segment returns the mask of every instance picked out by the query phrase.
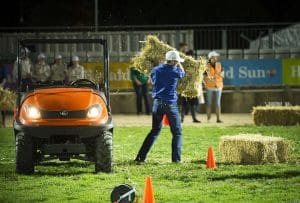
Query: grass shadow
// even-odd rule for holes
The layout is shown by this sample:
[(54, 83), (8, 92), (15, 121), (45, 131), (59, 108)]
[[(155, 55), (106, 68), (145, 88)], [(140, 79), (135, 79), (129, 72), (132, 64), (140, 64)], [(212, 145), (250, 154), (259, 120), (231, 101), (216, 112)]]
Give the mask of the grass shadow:
[(54, 171), (53, 170), (49, 171), (41, 171), (40, 170), (36, 171), (33, 175), (34, 176), (39, 176), (37, 177), (44, 176), (70, 176), (86, 174), (94, 174), (94, 172), (82, 171)]
[[(201, 164), (206, 165), (206, 162), (208, 161), (201, 159), (203, 160), (191, 160), (190, 163), (195, 164)], [(232, 165), (232, 163), (226, 163), (220, 162), (216, 162), (217, 167), (218, 166), (225, 165), (223, 166)]]
[(49, 162), (41, 162), (36, 168), (36, 172), (33, 174), (36, 176), (68, 176), (85, 174), (94, 173), (94, 171), (87, 170), (91, 167), (89, 166), (95, 165), (91, 162), (85, 161), (80, 162), (76, 161), (64, 162), (58, 162), (53, 161)]
[(94, 164), (91, 162), (86, 161), (86, 162), (69, 161), (62, 161), (58, 162), (52, 161), (50, 162), (42, 162), (37, 165), (40, 166), (53, 166), (57, 167), (61, 166), (74, 167), (86, 167)]
[(173, 164), (172, 162), (162, 161), (156, 160), (158, 161), (147, 161), (140, 163), (137, 162), (133, 160), (125, 160), (123, 161), (118, 161), (114, 162), (114, 166), (120, 167), (123, 166), (131, 166), (148, 165), (154, 165), (152, 166), (159, 165), (168, 165)]
[(280, 172), (273, 174), (258, 173), (240, 174), (234, 174), (219, 176), (215, 177), (211, 177), (210, 180), (215, 181), (223, 181), (229, 179), (270, 179), (285, 178), (283, 179), (291, 178), (295, 177), (300, 176), (300, 171), (296, 170), (288, 170), (286, 171)]

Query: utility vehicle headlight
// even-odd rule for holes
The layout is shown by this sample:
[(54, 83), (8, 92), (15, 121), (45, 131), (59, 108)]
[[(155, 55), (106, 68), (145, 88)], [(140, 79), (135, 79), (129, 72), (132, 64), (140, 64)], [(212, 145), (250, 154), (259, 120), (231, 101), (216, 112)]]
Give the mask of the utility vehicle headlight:
[(27, 106), (25, 107), (25, 111), (26, 113), (28, 118), (33, 119), (37, 119), (41, 118), (41, 114), (38, 108), (37, 108), (33, 106)]
[(99, 104), (97, 104), (92, 106), (88, 109), (87, 116), (89, 118), (96, 118), (100, 115), (101, 111), (101, 108)]

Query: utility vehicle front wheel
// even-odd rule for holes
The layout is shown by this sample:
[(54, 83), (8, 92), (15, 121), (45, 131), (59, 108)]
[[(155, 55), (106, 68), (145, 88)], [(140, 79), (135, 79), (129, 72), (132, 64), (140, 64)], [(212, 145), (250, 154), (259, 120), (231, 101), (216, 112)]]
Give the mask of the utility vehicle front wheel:
[(113, 150), (112, 141), (112, 132), (108, 131), (104, 131), (102, 134), (95, 139), (95, 172), (97, 173), (101, 171), (104, 172), (108, 172), (106, 173), (112, 172), (112, 148)]
[(34, 172), (34, 159), (33, 142), (31, 137), (29, 136), (31, 135), (27, 135), (22, 132), (18, 132), (16, 135), (16, 172), (22, 174), (33, 174)]

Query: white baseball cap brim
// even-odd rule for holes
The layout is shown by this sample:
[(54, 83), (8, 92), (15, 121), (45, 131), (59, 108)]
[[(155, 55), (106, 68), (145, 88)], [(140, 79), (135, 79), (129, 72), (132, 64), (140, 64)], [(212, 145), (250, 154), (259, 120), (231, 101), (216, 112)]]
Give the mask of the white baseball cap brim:
[(61, 55), (57, 55), (56, 54), (55, 59), (62, 59), (62, 56)]
[(215, 51), (211, 51), (210, 53), (209, 51), (208, 58), (210, 59), (212, 57), (217, 57), (221, 55)]
[(79, 61), (79, 57), (77, 56), (73, 56), (72, 59), (72, 61)]
[(38, 59), (45, 59), (47, 57), (42, 53), (38, 55)]
[(180, 57), (179, 52), (174, 50), (170, 51), (169, 50), (166, 54), (166, 59), (167, 61), (174, 60), (180, 62), (184, 62), (184, 59)]

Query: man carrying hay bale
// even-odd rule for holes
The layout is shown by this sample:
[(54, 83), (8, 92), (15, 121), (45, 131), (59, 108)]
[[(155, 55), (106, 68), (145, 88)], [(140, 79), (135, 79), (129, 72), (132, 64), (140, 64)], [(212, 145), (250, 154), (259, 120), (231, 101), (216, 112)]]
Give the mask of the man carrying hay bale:
[[(184, 59), (184, 61), (182, 64), (185, 70), (185, 77), (178, 82), (177, 91), (181, 96), (188, 97), (196, 97), (202, 94), (202, 89), (199, 88), (199, 85), (202, 81), (203, 77), (203, 73), (207, 68), (207, 62), (206, 58), (202, 57), (196, 60), (190, 56), (187, 56), (183, 53), (179, 53), (180, 57)], [(152, 68), (162, 63), (165, 59), (165, 53), (172, 50), (175, 50), (175, 48), (170, 46), (167, 44), (161, 41), (155, 36), (149, 35), (146, 40), (145, 44), (140, 53), (140, 54), (132, 58), (132, 62), (133, 66), (143, 73), (148, 74), (151, 72)]]
[(152, 128), (151, 130), (145, 139), (141, 147), (135, 160), (137, 163), (141, 163), (145, 161), (147, 155), (159, 134), (161, 130), (163, 117), (166, 114), (168, 118), (173, 138), (172, 139), (172, 162), (176, 163), (180, 163), (181, 159), (181, 148), (182, 140), (181, 123), (177, 103), (177, 94), (176, 89), (178, 80), (184, 76), (185, 72), (180, 63), (185, 60), (180, 57), (178, 52), (173, 50), (166, 53), (165, 58), (167, 62), (164, 64), (159, 65), (153, 68), (151, 72), (151, 80), (153, 84), (152, 97), (153, 95), (152, 122)]

